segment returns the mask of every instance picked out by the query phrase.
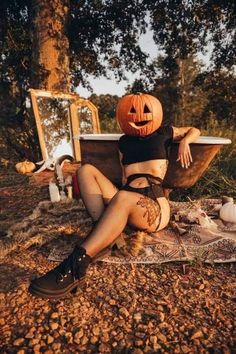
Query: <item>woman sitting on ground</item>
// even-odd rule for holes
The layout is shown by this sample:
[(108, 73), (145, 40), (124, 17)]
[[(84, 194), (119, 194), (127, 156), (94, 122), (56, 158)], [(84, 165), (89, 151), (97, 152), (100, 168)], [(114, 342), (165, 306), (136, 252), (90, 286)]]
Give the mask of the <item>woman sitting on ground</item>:
[(123, 174), (123, 187), (119, 190), (97, 169), (91, 165), (84, 165), (78, 171), (78, 182), (84, 204), (94, 223), (93, 229), (80, 246), (76, 246), (71, 255), (55, 268), (39, 278), (32, 281), (28, 290), (34, 295), (46, 298), (60, 298), (74, 290), (81, 284), (87, 269), (93, 258), (101, 251), (113, 243), (123, 230), (127, 224), (137, 229), (149, 232), (156, 232), (167, 226), (170, 218), (170, 209), (168, 201), (164, 196), (162, 185), (168, 166), (168, 149), (173, 140), (179, 140), (178, 160), (183, 168), (188, 168), (192, 161), (189, 144), (195, 141), (200, 136), (200, 131), (192, 127), (185, 127), (161, 126), (162, 118), (162, 108), (160, 103), (155, 97), (145, 94), (125, 95), (120, 101), (117, 108), (117, 118), (121, 128), (124, 133), (119, 140), (119, 150)]

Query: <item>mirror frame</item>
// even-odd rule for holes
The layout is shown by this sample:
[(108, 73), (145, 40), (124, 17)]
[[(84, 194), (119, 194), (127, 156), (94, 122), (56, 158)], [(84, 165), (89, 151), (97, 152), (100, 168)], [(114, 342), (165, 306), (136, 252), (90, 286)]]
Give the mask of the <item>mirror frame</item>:
[(39, 97), (54, 98), (58, 98), (67, 99), (71, 101), (69, 108), (69, 123), (71, 139), (72, 149), (74, 155), (75, 161), (81, 162), (81, 155), (80, 140), (73, 138), (79, 134), (80, 134), (80, 118), (78, 112), (78, 107), (83, 106), (88, 107), (92, 114), (92, 123), (93, 133), (100, 134), (101, 132), (98, 111), (96, 107), (92, 102), (87, 99), (81, 98), (78, 94), (72, 93), (69, 94), (56, 91), (50, 91), (34, 89), (29, 89), (32, 104), (33, 112), (34, 113), (41, 151), (43, 160), (48, 160), (48, 155), (47, 148), (45, 143), (43, 127), (41, 121), (38, 105), (37, 98)]

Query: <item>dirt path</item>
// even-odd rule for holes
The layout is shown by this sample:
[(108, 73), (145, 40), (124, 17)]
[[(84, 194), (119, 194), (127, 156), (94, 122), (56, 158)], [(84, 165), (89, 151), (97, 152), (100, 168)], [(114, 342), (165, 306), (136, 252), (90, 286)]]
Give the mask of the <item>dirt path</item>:
[[(47, 260), (48, 249), (35, 246), (23, 252), (11, 254), (0, 263), (0, 302), (1, 306), (0, 329), (0, 353), (87, 353), (137, 353), (232, 353), (236, 345), (235, 331), (236, 327), (235, 315), (236, 311), (236, 287), (235, 264), (219, 265), (215, 266), (196, 264), (141, 265), (131, 266), (97, 263), (90, 267), (86, 285), (74, 295), (59, 301), (49, 301), (32, 297), (27, 291), (29, 279), (52, 268), (55, 265)], [(3, 237), (8, 227), (31, 213), (40, 200), (48, 198), (47, 189), (29, 185), (27, 177), (21, 176), (10, 170), (2, 169), (0, 173), (0, 214), (1, 232), (0, 237)]]

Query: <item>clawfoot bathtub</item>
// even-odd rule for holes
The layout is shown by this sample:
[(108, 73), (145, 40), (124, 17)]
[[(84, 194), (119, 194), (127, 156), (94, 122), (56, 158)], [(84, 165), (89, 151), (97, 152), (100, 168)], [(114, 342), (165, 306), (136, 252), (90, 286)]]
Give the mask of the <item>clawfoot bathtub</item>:
[[(178, 143), (173, 143), (170, 150), (170, 156), (168, 169), (162, 186), (167, 190), (171, 190), (177, 188), (188, 188), (194, 185), (205, 171), (216, 154), (223, 146), (231, 143), (231, 139), (216, 137), (202, 136), (197, 139), (197, 141), (191, 144), (191, 149), (193, 160), (191, 166), (187, 169), (182, 168), (179, 162), (176, 162), (178, 149)], [(121, 134), (85, 134), (79, 136), (81, 151), (82, 164), (87, 163), (92, 164), (98, 168), (114, 183), (119, 186), (121, 183), (121, 171), (118, 153), (117, 142)]]

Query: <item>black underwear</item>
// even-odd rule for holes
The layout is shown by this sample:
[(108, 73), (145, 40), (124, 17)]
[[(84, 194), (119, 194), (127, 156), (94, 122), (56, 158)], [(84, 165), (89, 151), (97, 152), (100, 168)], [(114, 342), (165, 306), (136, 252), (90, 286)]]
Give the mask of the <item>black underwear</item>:
[[(162, 179), (158, 177), (153, 176), (150, 174), (138, 173), (140, 174), (134, 174), (129, 176), (125, 185), (120, 189), (123, 190), (139, 193), (152, 199), (156, 202), (156, 199), (160, 197), (164, 197), (164, 194), (162, 186)], [(141, 188), (136, 188), (129, 185), (132, 181), (141, 177), (146, 177), (149, 183), (149, 186)]]
[[(127, 179), (127, 184), (120, 189), (122, 190), (139, 193), (154, 200), (158, 205), (160, 212), (159, 219), (158, 223), (156, 227), (156, 231), (157, 231), (160, 225), (161, 221), (161, 207), (157, 199), (157, 198), (162, 197), (164, 197), (164, 195), (162, 187), (162, 179), (158, 177), (153, 176), (150, 174), (138, 173), (140, 174), (136, 174), (130, 175)], [(130, 183), (134, 180), (141, 177), (146, 177), (149, 183), (149, 186), (141, 188), (137, 188), (129, 186)]]

